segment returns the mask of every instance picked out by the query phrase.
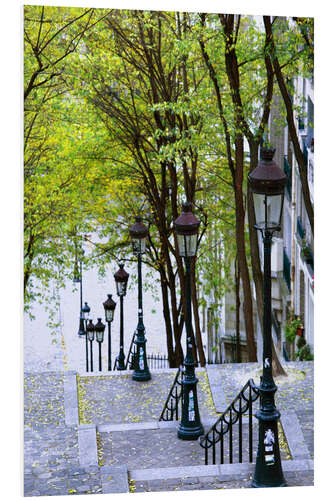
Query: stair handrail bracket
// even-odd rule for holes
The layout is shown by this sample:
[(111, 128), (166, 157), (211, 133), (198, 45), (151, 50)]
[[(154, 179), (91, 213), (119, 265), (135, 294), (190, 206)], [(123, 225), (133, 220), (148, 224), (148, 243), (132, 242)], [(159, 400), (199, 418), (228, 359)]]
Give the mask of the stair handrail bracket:
[(137, 334), (137, 330), (134, 330), (130, 345), (126, 359), (125, 364), (125, 369), (134, 369), (134, 358), (136, 354), (136, 352), (135, 347), (136, 347), (135, 343), (135, 339)]
[(220, 442), (220, 463), (224, 463), (224, 449), (223, 436), (229, 433), (229, 463), (233, 463), (233, 457), (232, 428), (238, 422), (239, 443), (238, 444), (239, 460), (240, 464), (243, 460), (242, 453), (242, 441), (243, 437), (242, 430), (242, 417), (249, 411), (249, 441), (251, 441), (249, 447), (249, 461), (253, 462), (253, 451), (252, 440), (253, 436), (252, 427), (252, 422), (253, 414), (252, 405), (260, 396), (259, 388), (254, 383), (253, 379), (249, 379), (248, 381), (227, 408), (220, 416), (217, 420), (204, 435), (198, 438), (200, 446), (205, 449), (205, 464), (208, 465), (208, 450), (212, 447), (212, 463), (216, 464), (216, 445)]
[(178, 369), (174, 380), (168, 395), (161, 414), (159, 420), (160, 421), (171, 421), (179, 419), (179, 409), (178, 411), (179, 402), (182, 397), (182, 383), (184, 371), (184, 367), (181, 365)]

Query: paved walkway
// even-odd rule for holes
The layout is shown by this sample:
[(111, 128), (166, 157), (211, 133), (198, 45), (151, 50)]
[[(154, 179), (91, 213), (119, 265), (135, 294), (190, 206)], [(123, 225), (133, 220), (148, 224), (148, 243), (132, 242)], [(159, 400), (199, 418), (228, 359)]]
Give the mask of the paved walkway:
[(55, 495), (63, 495), (73, 493), (97, 493), (101, 491), (101, 485), (98, 467), (81, 467), (79, 459), (78, 438), (78, 425), (66, 426), (65, 398), (64, 389), (64, 374), (48, 372), (40, 374), (25, 374), (24, 387), (24, 487), (26, 496)]
[[(204, 453), (197, 441), (180, 441), (176, 435), (178, 422), (157, 422), (176, 370), (169, 370), (152, 372), (152, 381), (141, 383), (132, 381), (130, 374), (122, 373), (101, 376), (77, 376), (72, 372), (25, 373), (25, 495), (30, 496), (82, 493), (106, 493), (132, 491), (160, 491), (193, 489), (244, 488), (250, 486), (253, 464), (203, 465)], [(279, 398), (278, 406), (281, 410), (288, 447), (280, 447), (287, 485), (311, 485), (313, 480), (313, 368), (313, 363), (288, 363), (289, 379), (277, 382)], [(253, 372), (256, 381), (256, 365), (229, 365), (214, 365), (197, 370), (199, 403), (202, 422), (207, 430), (217, 417), (224, 400), (228, 402), (244, 384), (243, 378)]]
[[(139, 382), (133, 381), (131, 372), (120, 374), (100, 376), (80, 376), (78, 380), (80, 415), (80, 423), (85, 424), (91, 423), (104, 424), (133, 423), (158, 420), (177, 371), (176, 369), (168, 369), (159, 371), (151, 371), (152, 379), (147, 382)], [(217, 418), (206, 371), (200, 368), (196, 373), (198, 380), (198, 398), (200, 406), (201, 418)]]

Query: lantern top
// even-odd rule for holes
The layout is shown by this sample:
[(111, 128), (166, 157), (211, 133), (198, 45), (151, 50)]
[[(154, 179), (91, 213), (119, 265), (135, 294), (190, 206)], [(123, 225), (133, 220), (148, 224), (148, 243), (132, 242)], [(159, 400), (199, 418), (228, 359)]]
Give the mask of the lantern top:
[(108, 298), (103, 304), (105, 310), (115, 310), (116, 304), (116, 303), (112, 298), (112, 294), (107, 294)]
[(82, 312), (84, 313), (88, 313), (90, 312), (90, 308), (88, 304), (86, 303), (88, 302), (85, 302), (83, 307), (82, 308)]
[(92, 321), (92, 319), (89, 319), (89, 321), (86, 327), (87, 332), (91, 331), (90, 332), (95, 330), (95, 327)]
[(186, 202), (182, 204), (183, 212), (179, 216), (174, 222), (174, 225), (176, 233), (182, 235), (194, 235), (198, 233), (200, 222), (192, 213), (192, 203)]
[(140, 216), (136, 216), (135, 219), (136, 222), (130, 227), (129, 231), (132, 238), (137, 239), (142, 239), (148, 236), (148, 230), (146, 227), (142, 222), (142, 217)]
[(98, 318), (97, 323), (95, 325), (95, 331), (98, 332), (103, 332), (105, 329), (105, 325), (102, 323), (101, 318)]
[(114, 274), (115, 281), (119, 283), (126, 283), (129, 277), (129, 273), (127, 273), (124, 269), (124, 264), (120, 262), (118, 271)]
[(261, 154), (261, 159), (258, 165), (248, 176), (248, 182), (253, 192), (260, 194), (275, 195), (283, 193), (287, 181), (287, 177), (282, 170), (273, 159), (275, 151), (275, 149), (262, 149)]

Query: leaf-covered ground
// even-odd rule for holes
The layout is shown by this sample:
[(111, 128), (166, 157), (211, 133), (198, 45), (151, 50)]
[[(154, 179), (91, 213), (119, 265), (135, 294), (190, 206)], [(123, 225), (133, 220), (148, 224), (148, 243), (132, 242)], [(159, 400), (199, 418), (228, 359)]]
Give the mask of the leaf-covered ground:
[[(176, 372), (153, 373), (151, 381), (145, 382), (133, 381), (131, 375), (91, 377), (78, 377), (79, 410), (80, 424), (92, 423), (101, 424), (134, 423), (158, 420), (163, 409), (164, 404), (175, 376)], [(200, 411), (201, 418), (217, 417), (214, 406), (206, 372), (197, 371), (197, 377), (199, 381), (197, 385)]]

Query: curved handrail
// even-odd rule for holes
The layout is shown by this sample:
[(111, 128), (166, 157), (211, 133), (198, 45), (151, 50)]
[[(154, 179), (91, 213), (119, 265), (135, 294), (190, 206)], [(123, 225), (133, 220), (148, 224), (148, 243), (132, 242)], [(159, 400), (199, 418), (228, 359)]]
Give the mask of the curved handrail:
[[(242, 439), (242, 432), (241, 428), (242, 424), (242, 416), (249, 411), (251, 420), (251, 428), (250, 437), (252, 442), (252, 405), (259, 397), (260, 393), (258, 388), (254, 383), (253, 379), (249, 379), (248, 381), (227, 408), (206, 433), (205, 435), (199, 438), (199, 443), (201, 447), (205, 449), (205, 457), (206, 465), (208, 462), (208, 449), (213, 448), (213, 463), (215, 463), (215, 445), (220, 442), (221, 446), (223, 446), (223, 436), (229, 432), (230, 434), (229, 438), (230, 454), (230, 464), (232, 461), (232, 426), (238, 422), (240, 427), (239, 430), (239, 438)], [(251, 442), (250, 451), (250, 460), (252, 457), (252, 444)], [(242, 445), (239, 441), (239, 448), (242, 449)], [(223, 463), (223, 457), (221, 454), (221, 463)], [(241, 452), (240, 453), (240, 461), (242, 461)]]
[(170, 421), (174, 420), (174, 414), (177, 421), (178, 419), (178, 408), (179, 402), (182, 396), (182, 380), (184, 371), (182, 366), (179, 367), (172, 385), (165, 403), (164, 407), (160, 416), (159, 421)]
[[(129, 368), (129, 369), (133, 369), (134, 368), (133, 363), (133, 359), (135, 355), (135, 350), (133, 350), (133, 346), (135, 345), (135, 338), (137, 331), (136, 329), (133, 334), (131, 342), (127, 356), (125, 364), (125, 369), (128, 369), (128, 365), (130, 361), (130, 367)], [(130, 356), (131, 356), (131, 360), (130, 360)]]

